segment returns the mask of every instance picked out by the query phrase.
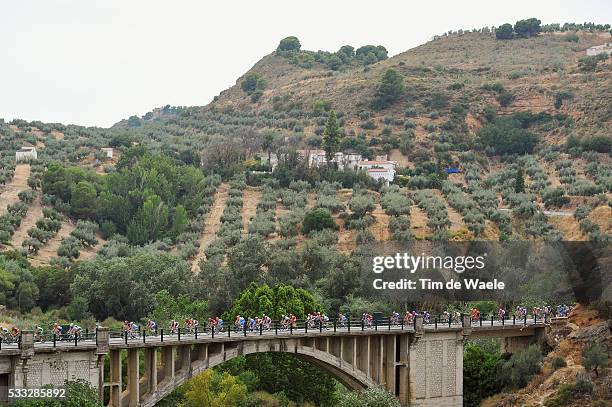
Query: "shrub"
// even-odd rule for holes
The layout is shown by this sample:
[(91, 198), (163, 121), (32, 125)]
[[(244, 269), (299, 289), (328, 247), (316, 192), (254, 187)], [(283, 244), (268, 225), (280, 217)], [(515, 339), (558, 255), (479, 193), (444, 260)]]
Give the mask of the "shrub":
[(521, 20), (517, 21), (514, 26), (514, 31), (516, 35), (523, 38), (527, 38), (535, 36), (539, 34), (541, 30), (541, 21), (536, 18), (528, 18), (530, 19)]
[(562, 357), (558, 356), (554, 358), (551, 363), (551, 367), (555, 370), (557, 370), (561, 368), (568, 366), (567, 365), (566, 361)]
[(83, 247), (80, 241), (74, 236), (69, 236), (62, 240), (58, 248), (57, 253), (60, 257), (64, 257), (70, 259), (75, 259), (79, 257), (80, 251)]
[(598, 378), (599, 375), (598, 369), (607, 366), (608, 360), (608, 354), (606, 350), (602, 344), (596, 342), (592, 342), (583, 347), (582, 354), (583, 364), (586, 370), (593, 370)]
[(310, 211), (305, 214), (304, 219), (302, 223), (302, 234), (308, 234), (314, 231), (320, 231), (325, 229), (329, 229), (336, 230), (336, 224), (329, 211), (325, 209), (321, 208), (317, 208)]
[(508, 40), (513, 38), (514, 36), (514, 32), (513, 27), (510, 23), (506, 23), (496, 28), (496, 38), (500, 40)]
[(567, 33), (563, 38), (565, 41), (570, 42), (577, 42), (579, 41), (579, 37), (578, 36), (575, 32), (570, 32), (572, 33)]
[(542, 199), (546, 207), (549, 208), (554, 207), (559, 208), (569, 203), (570, 199), (566, 196), (563, 188), (558, 187), (556, 188), (549, 188), (545, 189), (542, 195)]
[(578, 68), (584, 72), (591, 72), (595, 71), (599, 62), (603, 60), (607, 59), (608, 55), (603, 54), (592, 56), (587, 56), (583, 57), (578, 60)]
[(294, 36), (290, 36), (281, 40), (276, 50), (277, 52), (282, 53), (291, 53), (300, 51), (301, 46), (300, 42), (298, 38)]
[(510, 106), (514, 101), (515, 100), (515, 96), (511, 93), (506, 91), (503, 91), (497, 95), (496, 99), (501, 106), (504, 107)]
[(526, 129), (522, 128), (519, 121), (513, 118), (496, 118), (493, 122), (486, 125), (478, 131), (478, 138), (482, 144), (491, 148), (497, 154), (520, 154), (531, 153), (538, 141), (537, 136)]
[(349, 207), (354, 214), (359, 218), (363, 217), (366, 213), (371, 212), (375, 209), (375, 204), (374, 200), (371, 195), (370, 196), (368, 193), (355, 195), (350, 199), (349, 203)]
[(577, 374), (575, 383), (566, 383), (561, 385), (556, 393), (545, 401), (545, 407), (559, 407), (571, 405), (575, 401), (584, 399), (585, 396), (593, 392), (593, 382), (588, 378), (581, 374)]
[(404, 95), (405, 91), (404, 80), (403, 76), (393, 69), (389, 67), (385, 72), (377, 88), (374, 99), (372, 103), (372, 108), (380, 110), (388, 107), (400, 99)]
[(513, 354), (510, 359), (501, 364), (498, 374), (500, 382), (503, 386), (509, 389), (518, 389), (523, 387), (530, 381), (532, 377), (540, 371), (540, 366), (542, 359), (542, 354), (538, 345), (532, 345), (525, 349), (522, 349)]
[(257, 91), (261, 91), (265, 86), (265, 81), (261, 75), (257, 73), (249, 73), (241, 83), (241, 89), (250, 96)]

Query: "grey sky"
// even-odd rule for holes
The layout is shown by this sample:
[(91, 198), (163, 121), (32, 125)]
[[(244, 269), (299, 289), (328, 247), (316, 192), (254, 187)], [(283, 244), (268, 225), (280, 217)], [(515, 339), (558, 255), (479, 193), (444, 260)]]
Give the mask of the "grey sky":
[(16, 118), (87, 125), (108, 126), (133, 114), (141, 115), (155, 107), (166, 105), (205, 105), (222, 90), (230, 86), (261, 57), (274, 49), (281, 38), (290, 35), (298, 36), (304, 49), (336, 50), (342, 45), (383, 44), (393, 55), (425, 42), (434, 35), (453, 29), (498, 25), (534, 16), (546, 23), (566, 21), (612, 23), (612, 3), (608, 0), (555, 1), (515, 0), (507, 2), (481, 1), (405, 1), (395, 0), (309, 1), (297, 2), (274, 0), (250, 1), (197, 1), (69, 0), (5, 1), (0, 7), (0, 117), (8, 120)]

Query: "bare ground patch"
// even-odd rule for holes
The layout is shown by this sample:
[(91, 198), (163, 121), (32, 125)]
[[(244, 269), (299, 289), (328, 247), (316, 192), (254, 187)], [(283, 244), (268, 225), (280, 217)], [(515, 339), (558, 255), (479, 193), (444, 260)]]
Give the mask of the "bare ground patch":
[(467, 229), (463, 221), (462, 215), (458, 213), (455, 209), (450, 206), (447, 201), (445, 196), (437, 189), (432, 189), (431, 192), (443, 202), (446, 207), (451, 224), (450, 230), (451, 234), (462, 231)]
[(62, 240), (70, 235), (71, 232), (75, 229), (75, 225), (69, 220), (65, 220), (62, 225), (57, 235), (48, 241), (39, 251), (37, 255), (30, 260), (31, 264), (35, 266), (45, 265), (49, 264), (50, 260), (55, 257), (57, 257), (57, 251), (59, 247)]
[(377, 241), (386, 241), (390, 240), (390, 232), (388, 227), (390, 218), (390, 216), (386, 214), (382, 207), (377, 203), (376, 207), (372, 214), (375, 220), (374, 224), (371, 225), (370, 230), (374, 236)]
[(214, 238), (220, 227), (220, 219), (224, 209), (228, 195), (228, 184), (222, 183), (216, 191), (213, 205), (210, 211), (207, 215), (204, 224), (204, 229), (199, 242), (200, 244), (198, 252), (192, 263), (192, 272), (199, 272), (199, 262), (204, 256), (204, 251), (206, 248)]
[(279, 224), (279, 220), (291, 212), (291, 211), (284, 206), (281, 201), (282, 200), (277, 200), (275, 211), (276, 232), (271, 235), (268, 240), (273, 241), (280, 239), (279, 228), (280, 228)]
[(243, 196), (242, 219), (243, 228), (242, 231), (242, 235), (245, 236), (248, 232), (248, 227), (252, 219), (255, 215), (257, 210), (257, 205), (261, 199), (262, 195), (262, 191), (254, 187), (247, 186), (244, 191)]
[(548, 221), (555, 229), (563, 233), (564, 237), (564, 240), (571, 241), (581, 241), (588, 240), (587, 236), (584, 235), (580, 229), (579, 223), (574, 217), (566, 216), (549, 216)]
[(42, 210), (40, 193), (38, 193), (36, 199), (29, 205), (28, 210), (26, 216), (21, 223), (19, 228), (15, 232), (12, 237), (10, 244), (16, 249), (20, 248), (23, 241), (28, 238), (27, 231), (31, 228), (35, 227), (36, 223), (39, 219), (43, 217)]
[(427, 217), (426, 212), (421, 209), (418, 206), (414, 205), (410, 209), (410, 223), (412, 232), (414, 236), (421, 239), (425, 237), (430, 234), (430, 230), (427, 226)]
[(30, 164), (18, 164), (15, 169), (15, 173), (13, 178), (0, 195), (0, 214), (6, 214), (7, 206), (14, 204), (19, 201), (18, 193), (26, 189), (27, 187), (27, 180), (30, 175)]

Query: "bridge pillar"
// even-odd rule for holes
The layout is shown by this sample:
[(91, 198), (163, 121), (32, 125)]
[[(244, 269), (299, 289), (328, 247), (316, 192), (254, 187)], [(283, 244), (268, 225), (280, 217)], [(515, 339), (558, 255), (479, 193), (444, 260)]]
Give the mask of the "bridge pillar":
[(164, 380), (168, 380), (170, 381), (174, 380), (175, 366), (175, 361), (174, 346), (166, 346), (162, 348), (162, 358), (163, 364)]
[(105, 327), (98, 327), (96, 330), (96, 348), (98, 371), (98, 386), (99, 396), (102, 401), (104, 397), (104, 385), (105, 381), (104, 374), (104, 370), (105, 356), (109, 353), (109, 349), (110, 333), (109, 328)]
[(122, 379), (121, 356), (121, 349), (111, 350), (109, 357), (110, 377), (110, 381), (108, 384), (110, 397), (109, 402), (109, 407), (122, 407)]
[(149, 393), (154, 393), (157, 389), (158, 382), (157, 361), (157, 348), (145, 348), (144, 353), (144, 374), (146, 386), (146, 391)]
[(384, 352), (383, 355), (384, 377), (385, 382), (387, 390), (393, 394), (397, 396), (396, 391), (396, 335), (386, 335), (381, 337), (383, 340), (383, 348)]
[(411, 337), (408, 335), (399, 335), (399, 352), (398, 371), (399, 369), (398, 377), (399, 383), (396, 385), (398, 389), (397, 396), (402, 406), (408, 406), (410, 403), (410, 351)]
[(128, 387), (129, 407), (138, 407), (139, 403), (140, 394), (139, 383), (139, 348), (129, 348), (128, 351)]

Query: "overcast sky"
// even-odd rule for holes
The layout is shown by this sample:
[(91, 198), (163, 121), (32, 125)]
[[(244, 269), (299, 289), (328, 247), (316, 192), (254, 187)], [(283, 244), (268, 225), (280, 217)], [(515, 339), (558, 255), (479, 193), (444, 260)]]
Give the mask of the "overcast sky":
[(612, 23), (612, 2), (608, 0), (550, 1), (533, 0), (491, 1), (326, 0), (292, 1), (269, 0), (253, 1), (224, 1), (44, 0), (2, 1), (0, 9), (0, 117), (9, 120), (16, 118), (106, 127), (133, 114), (142, 115), (155, 107), (166, 105), (205, 105), (217, 94), (235, 83), (236, 79), (263, 56), (274, 50), (279, 40), (288, 35), (297, 35), (306, 50), (336, 50), (342, 45), (383, 44), (393, 55), (428, 41), (434, 35), (453, 29), (491, 26), (535, 16), (545, 23), (593, 21), (599, 23)]

